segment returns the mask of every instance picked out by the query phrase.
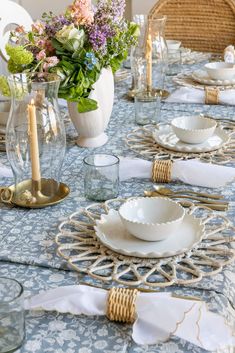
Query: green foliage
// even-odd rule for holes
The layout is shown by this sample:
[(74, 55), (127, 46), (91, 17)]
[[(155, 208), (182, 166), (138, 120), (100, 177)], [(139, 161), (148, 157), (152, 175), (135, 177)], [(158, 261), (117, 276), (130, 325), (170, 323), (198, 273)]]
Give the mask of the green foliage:
[(10, 90), (7, 80), (7, 78), (3, 76), (0, 76), (0, 93), (4, 96), (8, 96), (9, 98), (10, 94)]
[(26, 66), (32, 63), (34, 59), (33, 55), (30, 51), (26, 50), (23, 46), (15, 46), (15, 47), (8, 44), (6, 46), (6, 51), (12, 61), (15, 65), (22, 66)]

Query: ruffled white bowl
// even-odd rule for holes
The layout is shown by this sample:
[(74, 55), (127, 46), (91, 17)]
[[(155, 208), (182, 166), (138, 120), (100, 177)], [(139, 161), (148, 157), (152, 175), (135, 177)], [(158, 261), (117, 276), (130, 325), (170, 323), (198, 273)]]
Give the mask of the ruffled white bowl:
[(147, 241), (158, 241), (163, 240), (172, 235), (176, 229), (181, 223), (185, 214), (184, 208), (178, 203), (167, 198), (158, 197), (152, 198), (141, 197), (129, 200), (122, 205), (118, 211), (124, 226), (129, 233), (140, 239)]

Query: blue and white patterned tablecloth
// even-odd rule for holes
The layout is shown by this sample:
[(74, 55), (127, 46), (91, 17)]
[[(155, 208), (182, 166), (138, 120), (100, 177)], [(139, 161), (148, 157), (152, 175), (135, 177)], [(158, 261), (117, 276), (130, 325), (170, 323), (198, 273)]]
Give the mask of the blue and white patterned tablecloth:
[[(88, 203), (84, 198), (82, 159), (92, 151), (75, 146), (76, 133), (71, 124), (67, 124), (68, 146), (62, 173), (62, 181), (70, 186), (71, 192), (68, 198), (62, 203), (55, 206), (37, 210), (28, 210), (0, 205), (0, 276), (8, 276), (18, 279), (24, 286), (26, 295), (32, 295), (49, 288), (79, 283), (80, 281), (93, 283), (93, 280), (81, 274), (70, 271), (64, 261), (56, 255), (55, 237), (59, 223), (72, 213)], [(115, 352), (122, 353), (127, 352), (140, 353), (145, 352), (178, 353), (185, 352), (202, 353), (204, 350), (175, 337), (166, 343), (150, 347), (137, 346), (131, 339), (131, 328), (127, 325), (113, 324), (103, 317), (89, 317), (57, 314), (59, 313), (31, 312), (26, 314), (26, 339), (22, 347), (16, 352), (33, 353), (51, 352), (62, 353), (86, 353), (101, 352), (108, 353)], [(225, 268), (223, 272), (213, 277), (204, 278), (201, 282), (187, 287), (173, 287), (166, 289), (174, 292), (199, 296), (203, 298), (208, 304), (210, 309), (223, 315), (228, 322), (235, 327), (235, 265), (231, 265)], [(117, 155), (136, 157), (135, 153), (129, 150), (125, 143), (126, 134), (135, 127), (134, 116), (134, 103), (126, 99), (124, 95), (128, 88), (129, 83), (123, 80), (116, 88), (116, 96), (111, 120), (107, 132), (109, 136), (108, 144), (94, 151), (113, 153)], [(183, 114), (191, 114), (195, 112), (205, 112), (212, 115), (235, 118), (235, 107), (229, 106), (210, 106), (190, 104), (172, 104), (162, 103), (161, 120), (168, 120)], [(121, 183), (119, 195), (125, 197), (143, 194), (144, 189), (151, 188), (151, 181), (134, 179)], [(231, 207), (227, 214), (229, 218), (233, 219), (235, 214), (234, 201), (235, 182), (218, 191), (231, 201)], [(12, 184), (13, 180), (1, 178), (0, 185)], [(5, 154), (1, 152), (0, 159), (1, 163), (8, 165)], [(169, 80), (169, 89), (173, 88)], [(172, 185), (175, 189), (180, 185)]]

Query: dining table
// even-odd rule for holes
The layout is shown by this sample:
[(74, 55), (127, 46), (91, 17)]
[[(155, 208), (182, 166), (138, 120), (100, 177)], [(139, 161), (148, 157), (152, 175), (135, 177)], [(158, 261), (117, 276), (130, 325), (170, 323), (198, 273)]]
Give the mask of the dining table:
[[(59, 286), (67, 286), (82, 283), (107, 288), (119, 285), (114, 282), (105, 282), (95, 279), (84, 273), (75, 271), (71, 268), (66, 260), (58, 255), (57, 250), (56, 238), (59, 224), (76, 211), (92, 203), (84, 197), (84, 182), (83, 159), (88, 155), (94, 153), (107, 153), (132, 158), (141, 157), (134, 151), (129, 148), (126, 142), (126, 135), (136, 127), (135, 118), (134, 101), (128, 98), (127, 94), (132, 78), (128, 77), (115, 83), (115, 99), (111, 119), (107, 129), (108, 141), (104, 146), (94, 149), (81, 148), (76, 145), (77, 134), (69, 118), (65, 107), (61, 106), (62, 115), (65, 122), (67, 141), (67, 147), (61, 175), (61, 181), (67, 184), (71, 190), (69, 196), (59, 204), (39, 209), (33, 209), (21, 208), (10, 205), (0, 204), (0, 275), (16, 279), (23, 284), (25, 298)], [(183, 352), (200, 353), (209, 352), (203, 349), (177, 337), (173, 336), (166, 342), (155, 345), (139, 345), (134, 342), (131, 336), (132, 329), (131, 325), (117, 323), (110, 321), (104, 316), (96, 316), (74, 315), (67, 313), (41, 311), (26, 311), (26, 336), (22, 346), (16, 351), (22, 353), (40, 353), (45, 352), (68, 353), (96, 353), (100, 352), (137, 353), (179, 353)], [(154, 288), (157, 290), (169, 292), (186, 297), (191, 296), (198, 297), (207, 303), (209, 310), (222, 315), (227, 323), (234, 328), (235, 324), (235, 264), (232, 263), (224, 267), (222, 271), (212, 276), (205, 276), (200, 281), (187, 285), (174, 285), (163, 288)], [(229, 105), (214, 105), (183, 103), (169, 103), (162, 100), (160, 122), (170, 121), (175, 117), (205, 114), (215, 117), (223, 117), (235, 120), (235, 106)], [(119, 197), (124, 198), (144, 195), (144, 191), (153, 189), (153, 181), (145, 179), (134, 178), (120, 182)], [(222, 213), (235, 223), (235, 181), (223, 187), (214, 189), (186, 185), (190, 190), (222, 194), (229, 202), (229, 210)], [(176, 84), (172, 80), (172, 76), (166, 76), (166, 89), (171, 92), (176, 89)], [(167, 185), (175, 191), (187, 187), (182, 182), (172, 182)], [(5, 186), (14, 184), (13, 178), (0, 176), (0, 185)], [(204, 65), (204, 62), (191, 65), (182, 65), (181, 70), (193, 70)], [(0, 152), (0, 164), (9, 167), (6, 153)], [(228, 353), (233, 352), (232, 347)], [(233, 166), (233, 162), (228, 165)]]

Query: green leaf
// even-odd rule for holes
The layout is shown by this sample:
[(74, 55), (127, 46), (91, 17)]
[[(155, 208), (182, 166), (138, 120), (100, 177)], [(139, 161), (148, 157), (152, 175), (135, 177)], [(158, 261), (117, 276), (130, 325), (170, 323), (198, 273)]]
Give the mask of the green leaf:
[(95, 110), (98, 108), (98, 104), (97, 101), (94, 100), (89, 98), (80, 98), (78, 104), (78, 112), (81, 113), (82, 113)]
[(64, 52), (65, 50), (63, 46), (59, 41), (54, 38), (52, 38), (52, 44), (55, 49), (60, 51)]

